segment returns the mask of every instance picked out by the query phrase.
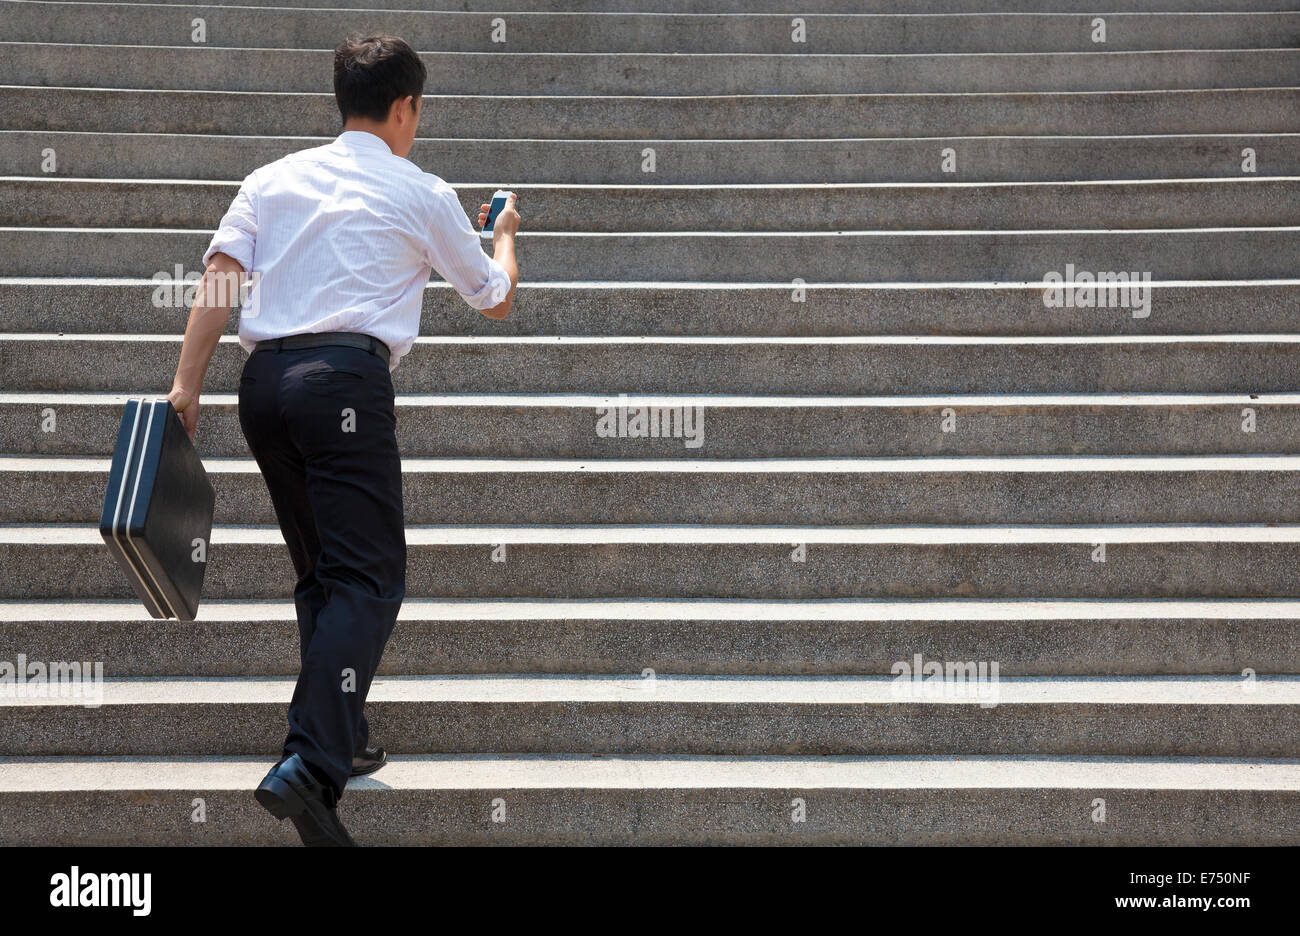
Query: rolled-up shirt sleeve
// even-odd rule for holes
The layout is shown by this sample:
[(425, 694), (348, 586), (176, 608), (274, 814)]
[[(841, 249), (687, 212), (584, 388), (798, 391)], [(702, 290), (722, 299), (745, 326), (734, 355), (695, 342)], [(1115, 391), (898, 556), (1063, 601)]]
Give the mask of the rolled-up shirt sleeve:
[(203, 257), (203, 264), (205, 268), (214, 254), (219, 252), (227, 254), (238, 262), (247, 273), (253, 271), (254, 251), (257, 229), (256, 174), (250, 174), (245, 179), (226, 213), (221, 220), (220, 225)]
[(453, 189), (439, 179), (433, 190), (428, 259), (431, 267), (452, 286), (470, 307), (480, 310), (492, 308), (505, 301), (511, 288), (510, 278), (502, 266), (483, 251), (479, 234), (473, 228)]

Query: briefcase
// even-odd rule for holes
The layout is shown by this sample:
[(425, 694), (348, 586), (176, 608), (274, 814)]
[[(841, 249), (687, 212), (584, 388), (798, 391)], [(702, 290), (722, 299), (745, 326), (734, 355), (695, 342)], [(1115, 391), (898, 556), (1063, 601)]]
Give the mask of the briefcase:
[(151, 617), (195, 620), (206, 564), (216, 496), (199, 457), (170, 401), (161, 399), (127, 401), (117, 438), (100, 525), (101, 535)]

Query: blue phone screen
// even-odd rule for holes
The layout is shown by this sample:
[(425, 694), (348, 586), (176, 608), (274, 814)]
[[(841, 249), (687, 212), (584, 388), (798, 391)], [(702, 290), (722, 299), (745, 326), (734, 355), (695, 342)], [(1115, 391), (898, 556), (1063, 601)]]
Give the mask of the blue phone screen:
[(497, 216), (505, 205), (507, 200), (504, 196), (493, 199), (489, 207), (488, 217), (483, 227), (483, 231), (488, 232), (494, 230), (494, 224)]

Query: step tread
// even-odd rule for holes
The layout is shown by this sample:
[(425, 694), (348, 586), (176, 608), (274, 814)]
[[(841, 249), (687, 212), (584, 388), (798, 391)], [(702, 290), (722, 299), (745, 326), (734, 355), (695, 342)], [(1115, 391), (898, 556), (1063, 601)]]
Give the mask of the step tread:
[[(920, 335), (822, 336), (748, 336), (727, 335), (673, 336), (509, 335), (475, 335), (417, 336), (414, 341), (416, 346), (497, 345), (585, 346), (592, 345), (684, 345), (697, 346), (720, 345), (760, 345), (913, 346), (1113, 345), (1246, 344), (1300, 344), (1300, 333), (1228, 333), (1224, 334), (1040, 336), (1036, 335), (976, 336)], [(183, 334), (67, 333), (8, 333), (0, 333), (0, 347), (36, 343), (69, 344), (77, 342), (115, 344), (150, 343), (182, 345)], [(237, 335), (222, 335), (218, 344), (230, 346), (239, 344)]]
[[(1047, 181), (1043, 180), (1013, 180), (1001, 182), (966, 181), (907, 181), (808, 182), (648, 183), (571, 183), (537, 182), (527, 184), (527, 191), (579, 192), (584, 193), (625, 192), (648, 193), (683, 191), (690, 193), (720, 191), (806, 191), (816, 194), (837, 193), (846, 190), (931, 190), (1061, 188), (1121, 189), (1127, 191), (1135, 188), (1246, 185), (1300, 183), (1300, 175), (1254, 175), (1231, 177), (1197, 177)], [(232, 195), (239, 189), (242, 179), (222, 180), (147, 177), (143, 178), (80, 177), (52, 175), (0, 175), (0, 183), (20, 183), (25, 186), (82, 186), (126, 188), (176, 186), (200, 188), (229, 189)], [(488, 183), (446, 181), (454, 187), (473, 188), (488, 187)]]
[[(1229, 620), (1300, 619), (1300, 600), (1278, 599), (1129, 600), (1121, 599), (956, 600), (952, 599), (880, 600), (830, 599), (791, 599), (785, 600), (733, 599), (448, 599), (411, 598), (404, 601), (398, 620), (658, 620), (769, 621), (868, 620), (885, 622), (908, 621), (997, 621), (1218, 619)], [(193, 625), (148, 619), (138, 601), (125, 599), (69, 600), (52, 598), (35, 601), (0, 600), (0, 623), (64, 621), (148, 622), (160, 627)], [(200, 625), (260, 620), (296, 621), (296, 609), (291, 601), (212, 599), (203, 601)]]
[[(908, 59), (929, 58), (946, 59), (965, 58), (985, 60), (1014, 59), (1141, 57), (1213, 57), (1254, 55), (1258, 53), (1300, 53), (1297, 49), (1280, 45), (1219, 48), (1150, 48), (1142, 49), (1088, 48), (1049, 50), (946, 51), (941, 49), (902, 52), (876, 51), (829, 52), (825, 51), (680, 51), (670, 48), (656, 50), (576, 51), (563, 49), (512, 51), (508, 53), (515, 60), (568, 58), (581, 59), (659, 59), (668, 54), (679, 60), (758, 59), (810, 60), (815, 59)], [(79, 50), (104, 50), (106, 60), (112, 57), (109, 53), (127, 49), (138, 50), (259, 54), (269, 52), (317, 55), (332, 54), (333, 50), (327, 47), (218, 45), (214, 43), (100, 42), (6, 38), (0, 41), (0, 49), (11, 46)], [(419, 54), (427, 60), (434, 58), (500, 58), (503, 52), (491, 50), (420, 49)]]
[[(431, 789), (624, 789), (725, 788), (750, 789), (849, 788), (873, 789), (956, 788), (1206, 790), (1300, 790), (1300, 761), (1263, 759), (1079, 757), (801, 757), (611, 756), (451, 755), (447, 756), (393, 756), (378, 776), (351, 780), (350, 789), (380, 792)], [(254, 789), (271, 765), (266, 757), (0, 758), (0, 793), (220, 789)]]
[[(939, 526), (923, 525), (863, 527), (748, 526), (683, 524), (661, 525), (597, 525), (511, 526), (455, 525), (407, 525), (407, 546), (527, 544), (702, 544), (789, 544), (808, 543), (922, 545), (949, 544), (1104, 543), (1300, 543), (1300, 524), (1132, 525)], [(103, 545), (99, 529), (85, 524), (0, 524), (0, 545)], [(237, 544), (273, 545), (284, 542), (276, 526), (236, 526), (214, 525), (210, 542), (214, 545)]]
[[(874, 457), (837, 458), (669, 459), (451, 458), (418, 457), (402, 458), (402, 471), (409, 474), (548, 473), (570, 474), (595, 473), (655, 474), (706, 473), (745, 475), (760, 473), (789, 474), (852, 474), (1164, 472), (1300, 471), (1300, 455), (1260, 454), (1206, 455), (1111, 455), (1081, 456), (1073, 455)], [(0, 455), (0, 473), (108, 472), (112, 461), (109, 456)], [(252, 457), (203, 458), (205, 469), (211, 474), (245, 475), (261, 472)]]
[[(689, 676), (657, 675), (654, 679), (596, 674), (575, 676), (474, 674), (375, 678), (366, 703), (434, 704), (467, 703), (495, 705), (584, 704), (594, 703), (751, 706), (810, 705), (977, 705), (995, 699), (998, 707), (1052, 705), (1300, 706), (1300, 675), (1258, 677), (1247, 686), (1240, 676), (1177, 676), (1005, 677), (973, 683), (965, 692), (904, 692), (896, 676)], [(94, 691), (95, 702), (104, 706), (203, 706), (289, 704), (297, 680), (285, 677), (131, 677), (106, 679)], [(83, 695), (23, 697), (11, 686), (0, 693), (0, 710), (9, 707), (83, 708), (87, 703)]]
[[(1042, 235), (1103, 236), (1162, 235), (1173, 237), (1182, 234), (1233, 233), (1287, 233), (1300, 231), (1300, 225), (1246, 225), (1196, 227), (1101, 228), (949, 229), (858, 229), (827, 231), (815, 230), (766, 231), (676, 230), (672, 231), (628, 230), (614, 232), (572, 231), (520, 231), (518, 236), (538, 239), (565, 238), (599, 239), (660, 238), (700, 239), (707, 238), (825, 238), (836, 239), (867, 238), (923, 238), (1030, 237)], [(212, 228), (121, 227), (17, 225), (0, 225), (0, 233), (123, 234), (212, 235), (216, 230)], [(941, 281), (944, 286), (956, 285), (950, 281)]]
[[(971, 407), (1002, 407), (1013, 409), (1031, 406), (1052, 407), (1080, 406), (1091, 407), (1239, 405), (1246, 406), (1289, 406), (1300, 404), (1300, 393), (1145, 393), (952, 395), (938, 396), (784, 396), (702, 394), (630, 394), (486, 393), (449, 394), (396, 392), (395, 407), (519, 407), (588, 409), (616, 404), (631, 406), (660, 405), (696, 405), (714, 408), (844, 408)], [(128, 400), (141, 398), (141, 393), (102, 391), (48, 391), (0, 392), (0, 405), (79, 405), (118, 408)], [(201, 398), (204, 406), (236, 406), (238, 394), (206, 391)]]

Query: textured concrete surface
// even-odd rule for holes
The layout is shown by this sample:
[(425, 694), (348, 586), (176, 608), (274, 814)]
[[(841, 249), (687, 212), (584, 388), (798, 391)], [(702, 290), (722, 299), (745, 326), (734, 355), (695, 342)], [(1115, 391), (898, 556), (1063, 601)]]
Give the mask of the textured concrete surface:
[[(676, 677), (426, 676), (376, 679), (366, 705), (372, 734), (395, 754), (434, 753), (825, 755), (1053, 755), (1246, 757), (1300, 757), (1300, 677), (1091, 678), (1003, 678), (983, 686), (988, 695), (903, 694), (895, 677)], [(80, 699), (0, 697), (6, 725), (0, 756), (274, 754), (283, 740), (285, 708), (293, 692), (293, 679), (184, 679), (104, 680), (101, 706), (89, 707)]]
[[(1294, 680), (1257, 680), (1248, 696), (1240, 678), (1179, 680), (1001, 680), (996, 707), (969, 700), (896, 700), (892, 678), (778, 679), (658, 678), (650, 689), (639, 678), (423, 677), (376, 681), (368, 705), (372, 729), (394, 753), (435, 752), (729, 754), (1034, 754), (1053, 755), (1294, 757), (1300, 717)], [(2, 754), (251, 754), (275, 751), (292, 680), (150, 680), (106, 682), (103, 707), (4, 700), (10, 729)]]
[[(978, 13), (961, 18), (955, 30), (950, 16), (906, 14), (805, 14), (806, 42), (791, 42), (791, 15), (737, 12), (709, 15), (696, 12), (700, 5), (691, 3), (686, 14), (525, 12), (507, 19), (508, 52), (659, 52), (668, 48), (683, 53), (875, 53), (1095, 51), (1089, 13)], [(492, 14), (471, 15), (461, 11), (401, 11), (396, 3), (356, 3), (347, 11), (187, 5), (182, 16), (160, 16), (157, 9), (130, 4), (4, 2), (0, 4), (0, 27), (28, 42), (121, 44), (171, 46), (189, 43), (192, 17), (203, 16), (210, 45), (243, 49), (330, 49), (342, 35), (382, 32), (402, 36), (416, 48), (460, 52), (501, 52), (503, 44), (492, 42)], [(1151, 49), (1284, 49), (1300, 43), (1300, 15), (1294, 12), (1193, 14), (1124, 12), (1116, 14), (1104, 49), (1115, 51)], [(367, 4), (388, 9), (365, 10)]]
[[(586, 137), (632, 140), (654, 137), (717, 138), (895, 137), (899, 136), (1294, 132), (1300, 88), (1112, 92), (671, 96), (427, 96), (420, 124), (427, 136), (558, 139)], [(5, 85), (0, 100), (0, 126), (23, 130), (296, 135), (334, 135), (340, 128), (332, 93), (282, 94), (255, 92), (85, 89)]]
[[(1100, 229), (897, 232), (858, 228), (829, 232), (777, 233), (628, 231), (616, 233), (532, 232), (518, 237), (518, 256), (537, 281), (579, 280), (751, 282), (926, 282), (960, 284), (976, 281), (1041, 283), (1048, 273), (1064, 274), (1069, 263), (1079, 272), (1119, 271), (1149, 275), (1151, 280), (1238, 280), (1247, 268), (1260, 279), (1292, 279), (1300, 265), (1300, 226), (1262, 228), (1109, 230)], [(197, 267), (211, 239), (212, 230), (0, 227), (0, 276), (125, 276), (149, 278), (172, 274), (177, 265)]]
[[(840, 338), (738, 341), (682, 338), (655, 340), (641, 338), (520, 340), (471, 338), (419, 338), (392, 375), (397, 392), (504, 393), (886, 395), (1120, 393), (1290, 393), (1300, 386), (1300, 340), (1285, 335), (1192, 339), (998, 339), (980, 340)], [(0, 367), (10, 391), (105, 391), (155, 393), (170, 387), (181, 336), (72, 336), (0, 335)], [(247, 355), (231, 337), (217, 348), (204, 386), (208, 392), (235, 392)]]
[[(1295, 567), (1300, 558), (1300, 526), (1126, 526), (1089, 527), (883, 527), (879, 528), (610, 526), (604, 527), (408, 527), (408, 597), (501, 598), (766, 598), (1297, 598)], [(0, 598), (129, 598), (132, 593), (93, 527), (0, 526), (0, 566), (15, 572), (0, 582)], [(291, 592), (294, 576), (278, 529), (221, 527), (213, 531), (204, 586), (206, 598), (281, 598)], [(1092, 559), (1101, 543), (1106, 544), (1106, 562)], [(792, 559), (798, 545), (805, 544), (806, 562)]]
[[(1300, 523), (1300, 458), (1246, 456), (1211, 459), (978, 459), (729, 461), (604, 459), (594, 465), (572, 460), (403, 460), (403, 497), (407, 524), (509, 524), (536, 515), (553, 524), (815, 524), (836, 527), (871, 524), (973, 524)], [(98, 523), (103, 507), (110, 459), (0, 457), (0, 523)], [(208, 476), (216, 491), (215, 523), (275, 525), (275, 512), (254, 460), (208, 460)]]
[[(917, 653), (934, 660), (997, 660), (1001, 676), (1241, 674), (1247, 668), (1261, 674), (1300, 673), (1300, 642), (1294, 640), (1300, 605), (1285, 601), (1124, 602), (836, 601), (439, 601), (407, 600), (379, 671), (385, 676), (470, 673), (633, 674), (648, 667), (665, 674), (732, 675), (861, 675), (884, 672)], [(0, 602), (0, 646), (23, 651), (30, 660), (103, 660), (109, 676), (295, 676), (298, 669), (298, 638), (292, 602), (204, 601), (198, 622), (152, 620), (135, 601)]]
[[(1124, 52), (1099, 51), (1095, 48), (1073, 52), (885, 55), (710, 53), (553, 52), (510, 51), (507, 69), (498, 51), (424, 53), (430, 95), (477, 95), (490, 88), (495, 95), (635, 95), (870, 94), (1136, 91), (1290, 87), (1300, 82), (1300, 50), (1279, 49)], [(225, 91), (315, 93), (331, 76), (333, 49), (293, 50), (228, 49), (189, 45), (181, 30), (190, 28), (177, 20), (171, 41), (153, 47), (23, 43), (0, 43), (8, 83), (44, 87), (97, 87), (163, 90), (207, 90), (215, 73), (222, 74)]]
[[(561, 5), (565, 12), (729, 13), (733, 11), (734, 0), (302, 0), (297, 6), (318, 9), (371, 9), (494, 12), (556, 12)], [(800, 9), (811, 13), (987, 13), (987, 0), (809, 0)], [(1150, 12), (1206, 12), (1290, 10), (1289, 0), (1144, 0), (1143, 7)], [(998, 0), (998, 9), (1009, 12), (1131, 12), (1131, 0)], [(746, 8), (753, 12), (789, 13), (789, 0), (750, 0)], [(264, 0), (231, 0), (233, 6), (265, 6)]]
[[(1242, 149), (1251, 148), (1260, 155), (1260, 173), (1287, 176), (1300, 175), (1300, 135), (1294, 133), (1180, 134), (1033, 136), (942, 136), (917, 138), (733, 139), (677, 139), (651, 136), (627, 140), (430, 138), (424, 129), (408, 158), (453, 183), (483, 183), (488, 172), (503, 184), (531, 183), (644, 184), (648, 182), (729, 184), (741, 179), (749, 183), (829, 182), (1062, 181), (1149, 178), (1155, 165), (1164, 179), (1242, 177)], [(239, 180), (258, 167), (297, 150), (327, 143), (339, 129), (332, 125), (321, 131), (329, 136), (239, 135), (237, 130), (225, 135), (150, 133), (0, 129), (0, 174), (30, 176), (48, 172), (41, 153), (52, 147), (58, 155), (54, 176), (169, 179), (183, 166), (185, 179)], [(960, 154), (955, 173), (943, 173), (940, 152), (949, 145)], [(654, 173), (644, 170), (644, 148), (656, 151)]]
[[(1158, 760), (991, 758), (431, 758), (397, 758), (378, 775), (351, 782), (341, 812), (360, 844), (771, 844), (1289, 844), (1300, 816), (1296, 762), (1219, 763)], [(292, 828), (271, 821), (246, 792), (263, 776), (268, 760), (219, 758), (136, 760), (5, 760), (0, 765), (0, 840), (8, 844), (49, 844), (51, 839), (72, 835), (82, 844), (293, 844)], [(1092, 822), (1092, 801), (1100, 794), (1107, 800), (1107, 822)], [(207, 822), (191, 822), (196, 796), (207, 804)], [(805, 822), (791, 822), (794, 799), (805, 802)]]
[[(526, 206), (529, 230), (548, 232), (581, 231), (616, 233), (627, 229), (628, 218), (637, 218), (640, 228), (658, 231), (830, 231), (858, 229), (868, 218), (873, 230), (1002, 230), (1096, 228), (1113, 229), (1291, 225), (1300, 213), (1300, 178), (1242, 178), (1235, 179), (1116, 183), (1004, 184), (934, 183), (919, 185), (863, 184), (709, 187), (654, 185), (581, 187), (540, 185), (517, 189)], [(238, 183), (148, 182), (20, 177), (0, 179), (0, 226), (206, 228), (218, 225), (238, 189)], [(490, 201), (494, 187), (462, 186), (457, 191), (468, 216), (476, 217), (479, 205)]]
[[(857, 706), (864, 708), (918, 708), (940, 713), (931, 717), (941, 718), (981, 709), (992, 717), (998, 708), (1027, 710), (1038, 706), (1087, 707), (1148, 706), (1278, 709), (1280, 716), (1300, 704), (1300, 675), (1245, 679), (1239, 676), (1047, 678), (1008, 678), (998, 681), (996, 704), (985, 707), (978, 698), (949, 697), (939, 692), (932, 698), (918, 688), (915, 695), (899, 695), (899, 680), (892, 676), (833, 677), (615, 676), (564, 676), (514, 675), (504, 676), (425, 676), (376, 680), (368, 701), (396, 705), (437, 705), (462, 703), (479, 705), (616, 704), (635, 709), (659, 706), (701, 706), (752, 703), (777, 707)], [(221, 707), (288, 703), (294, 691), (294, 679), (186, 679), (105, 679), (100, 706), (91, 716), (134, 707), (167, 706)], [(61, 712), (88, 707), (73, 699), (6, 697), (0, 703), (15, 710)]]
[[(1300, 279), (1256, 282), (1247, 280), (1178, 282), (1152, 281), (1151, 316), (1135, 319), (1130, 308), (1072, 308), (1045, 305), (1041, 276), (1034, 285), (990, 282), (959, 284), (909, 283), (809, 283), (798, 302), (791, 284), (748, 280), (744, 283), (522, 282), (508, 318), (494, 322), (467, 308), (446, 283), (436, 278), (425, 289), (420, 334), (426, 336), (691, 336), (776, 337), (891, 336), (1235, 335), (1292, 333), (1300, 294)], [(25, 278), (0, 276), (0, 321), (5, 333), (125, 334), (180, 335), (184, 332), (188, 309), (154, 302), (155, 292), (169, 299), (182, 284), (170, 268), (161, 281), (79, 277)], [(231, 315), (226, 331), (232, 334), (238, 327), (238, 315)], [(190, 258), (181, 271), (198, 274)]]
[[(1010, 456), (1300, 454), (1300, 396), (1286, 394), (967, 396), (927, 397), (779, 397), (687, 395), (643, 396), (398, 394), (395, 405), (399, 446), (406, 458), (643, 458), (684, 460), (829, 457)], [(0, 450), (15, 455), (110, 456), (128, 394), (35, 391), (0, 394)], [(597, 419), (618, 406), (699, 407), (703, 415), (702, 445), (687, 449), (683, 438), (599, 437), (595, 431)], [(238, 423), (236, 395), (206, 392), (196, 446), (204, 457), (251, 457)], [(956, 416), (958, 432), (942, 432), (948, 409)], [(1255, 412), (1254, 432), (1242, 431), (1245, 410)], [(53, 432), (45, 419), (52, 410), (56, 420)]]
[[(370, 701), (371, 726), (398, 761), (349, 790), (344, 817), (364, 844), (1295, 844), (1300, 826), (1300, 524), (1296, 504), (1300, 128), (1300, 14), (1278, 0), (1108, 0), (1001, 0), (994, 15), (978, 0), (814, 0), (795, 14), (782, 0), (755, 0), (739, 15), (714, 0), (502, 0), (362, 0), (362, 9), (330, 12), (344, 0), (303, 0), (298, 8), (0, 3), (0, 280), (0, 660), (102, 660), (108, 705), (1, 696), (0, 843), (294, 844), (248, 795), (279, 747), (297, 654), (289, 562), (236, 424), (234, 391), (245, 354), (228, 338), (212, 362), (199, 441), (220, 498), (199, 622), (148, 620), (105, 553), (95, 524), (109, 449), (125, 394), (166, 389), (185, 313), (155, 299), (196, 262), (237, 181), (257, 166), (337, 133), (326, 51), (344, 31), (383, 28), (415, 39), (432, 76), (414, 162), (456, 184), (468, 209), (499, 186), (524, 193), (523, 286), (508, 322), (487, 322), (436, 282), (425, 291), (421, 341), (396, 373), (409, 526), (408, 600)], [(1045, 307), (1041, 279), (1067, 266), (1151, 274), (1151, 310)], [(597, 406), (703, 405), (706, 444), (595, 436)], [(906, 693), (887, 673), (915, 658), (997, 663), (996, 698)], [(507, 19), (510, 43), (490, 43), (492, 17)], [(805, 17), (810, 41), (790, 43), (792, 17)], [(208, 21), (207, 43), (189, 41), (192, 17)], [(1108, 42), (1091, 42), (1095, 16), (1107, 17)], [(201, 796), (209, 822), (189, 821)]]

